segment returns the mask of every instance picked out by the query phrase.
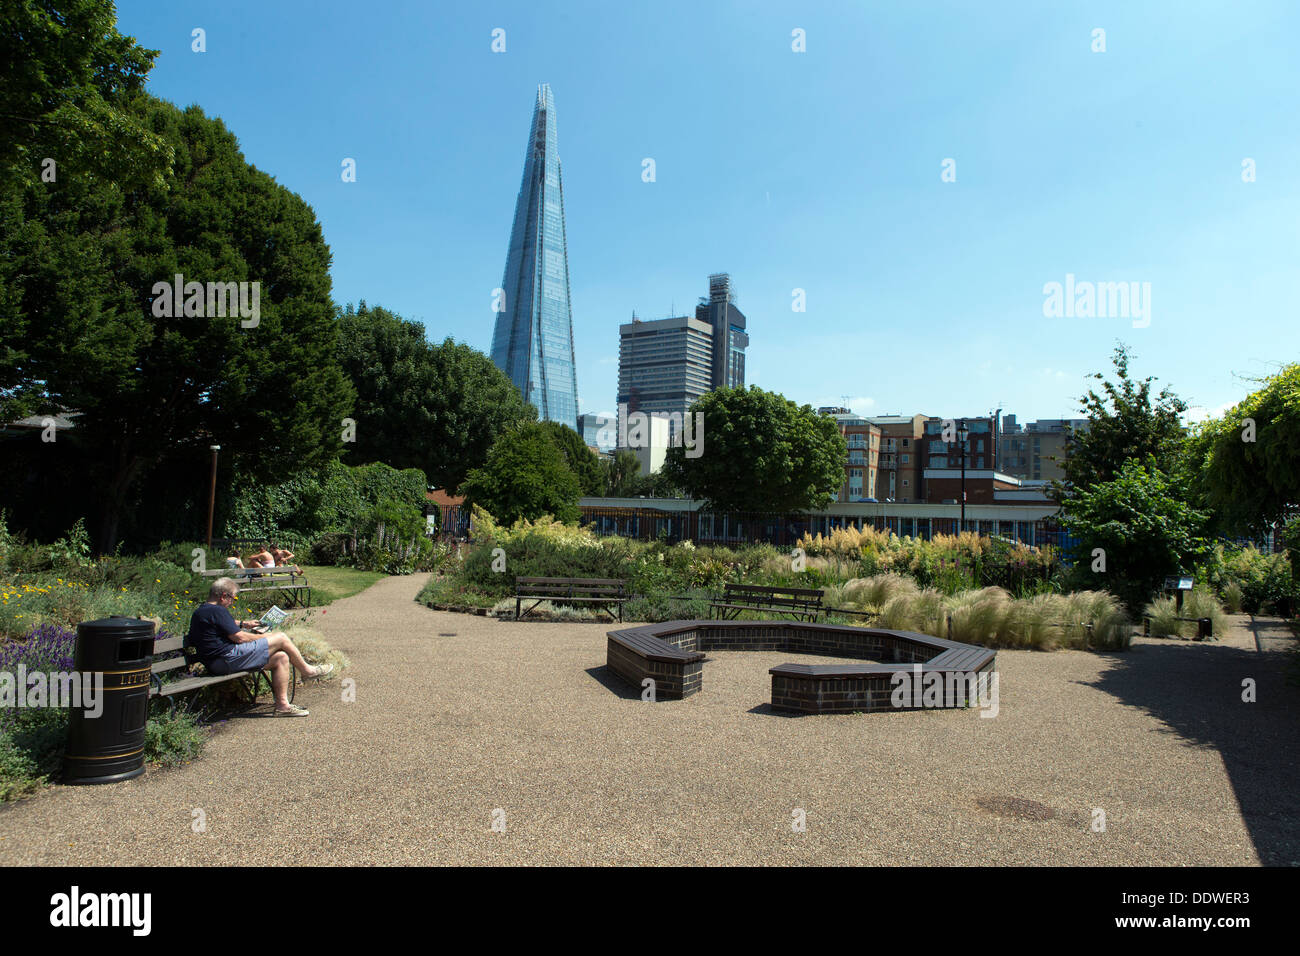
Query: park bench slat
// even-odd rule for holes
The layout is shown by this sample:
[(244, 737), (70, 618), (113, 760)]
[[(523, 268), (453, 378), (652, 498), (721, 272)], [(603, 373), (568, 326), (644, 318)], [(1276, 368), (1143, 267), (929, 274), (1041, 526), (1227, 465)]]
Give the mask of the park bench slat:
[(729, 583), (725, 585), (723, 597), (711, 603), (710, 613), (717, 609), (719, 619), (726, 619), (726, 611), (735, 611), (734, 619), (742, 611), (769, 611), (780, 614), (787, 614), (799, 620), (815, 620), (825, 608), (822, 603), (824, 591), (819, 589), (795, 588), (734, 584)]
[(622, 604), (631, 599), (626, 589), (626, 581), (618, 579), (533, 577), (516, 576), (516, 621), (522, 618), (522, 600), (533, 600), (534, 604), (527, 610), (531, 610), (544, 600), (551, 600), (612, 605), (618, 609), (618, 620), (622, 622)]

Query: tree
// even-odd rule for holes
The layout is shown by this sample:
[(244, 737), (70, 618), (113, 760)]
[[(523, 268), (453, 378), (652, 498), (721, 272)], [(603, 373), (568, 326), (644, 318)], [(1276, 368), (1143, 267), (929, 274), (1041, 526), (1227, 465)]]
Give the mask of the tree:
[(548, 514), (565, 523), (576, 523), (580, 514), (578, 506), (581, 490), (578, 479), (570, 469), (547, 429), (540, 423), (526, 423), (502, 435), (492, 447), (484, 465), (471, 471), (461, 487), (469, 505), (482, 507), (499, 523), (507, 526), (521, 519), (532, 520)]
[(1062, 505), (1062, 522), (1078, 542), (1071, 550), (1078, 578), (1096, 587), (1112, 591), (1134, 610), (1145, 604), (1167, 576), (1188, 572), (1207, 549), (1204, 533), (1208, 516), (1185, 502), (1170, 477), (1160, 469), (1153, 455), (1143, 463), (1133, 460), (1124, 463), (1115, 479), (1076, 489)]
[(1234, 533), (1257, 533), (1291, 517), (1300, 505), (1300, 363), (1294, 363), (1261, 381), (1262, 386), (1221, 417), (1201, 424), (1188, 442), (1188, 457), (1193, 484), (1198, 495), (1215, 516), (1221, 530)]
[(449, 490), (459, 488), (470, 470), (488, 461), (490, 449), (515, 426), (535, 422), (537, 413), (503, 372), (484, 354), (449, 338), (430, 350), (432, 392), (428, 398), (428, 406), (435, 418), (432, 430), (424, 435), (427, 452), (423, 467), (433, 485)]
[(433, 485), (450, 490), (457, 489), (470, 470), (483, 464), (494, 441), (512, 426), (536, 419), (536, 412), (504, 374), (483, 354), (449, 338), (438, 346), (428, 344), (423, 325), (362, 301), (355, 310), (349, 305), (339, 313), (339, 361), (358, 394), (351, 417), (356, 421), (355, 442), (344, 447), (350, 463), (381, 461), (396, 468), (420, 468)]
[(548, 421), (541, 423), (564, 456), (568, 466), (578, 479), (582, 494), (586, 496), (596, 496), (601, 494), (603, 483), (597, 456), (585, 443), (580, 435), (573, 429), (559, 422)]
[(423, 324), (406, 320), (379, 306), (369, 308), (363, 299), (355, 310), (350, 304), (338, 314), (338, 355), (341, 367), (357, 393), (350, 417), (356, 422), (355, 440), (345, 444), (345, 456), (350, 463), (359, 464), (379, 461), (398, 468), (432, 465), (430, 453), (438, 417), (432, 406), (442, 401), (434, 392), (432, 362)]
[(142, 89), (159, 51), (145, 49), (117, 31), (114, 6), (110, 0), (29, 0), (6, 4), (0, 19), (0, 179), (36, 183), (49, 167), (44, 160), (53, 159), (56, 179), (91, 172), (123, 186), (146, 183), (162, 187), (174, 158), (170, 145), (129, 106)]
[(669, 448), (663, 470), (666, 480), (676, 484), (692, 497), (704, 499), (713, 511), (792, 512), (825, 508), (843, 482), (846, 445), (834, 419), (816, 414), (809, 405), (800, 406), (780, 395), (752, 387), (741, 386), (710, 391), (694, 403), (689, 414), (704, 413), (702, 434), (695, 436), (697, 457), (687, 457), (688, 448), (681, 445)]
[(1160, 470), (1171, 475), (1177, 466), (1185, 433), (1180, 417), (1188, 406), (1165, 386), (1152, 402), (1151, 391), (1152, 376), (1136, 383), (1128, 373), (1130, 355), (1126, 346), (1119, 345), (1112, 354), (1118, 383), (1107, 382), (1101, 372), (1091, 377), (1102, 381), (1102, 395), (1092, 388), (1080, 399), (1081, 409), (1089, 420), (1089, 428), (1071, 432), (1065, 442), (1064, 482), (1053, 482), (1053, 493), (1061, 501), (1072, 492), (1113, 480), (1128, 460), (1153, 456)]
[[(227, 479), (232, 470), (268, 482), (336, 456), (352, 393), (338, 366), (329, 274), (330, 253), (308, 204), (245, 161), (231, 132), (194, 106), (184, 110), (146, 96), (137, 101), (141, 122), (171, 145), (176, 157), (172, 187), (142, 186), (127, 191), (90, 175), (66, 177), (53, 188), (25, 187), (20, 205), (6, 205), (4, 215), (14, 217), (0, 242), (0, 259), (11, 266), (25, 356), (13, 373), (10, 400), (43, 411), (74, 409), (80, 416), (67, 439), (81, 454), (79, 482), (99, 520), (98, 547), (112, 551), (123, 517), (136, 512), (143, 480), (161, 468), (170, 467), (169, 484), (185, 486), (195, 498), (206, 493), (208, 445), (219, 444)], [(258, 315), (217, 317), (206, 313), (211, 298), (157, 303), (156, 283), (170, 283), (178, 273), (188, 282), (247, 283), (247, 306), (258, 289)]]
[(642, 480), (639, 475), (640, 463), (635, 453), (627, 449), (617, 449), (610, 458), (602, 460), (599, 464), (602, 482), (602, 497), (633, 497), (639, 494)]

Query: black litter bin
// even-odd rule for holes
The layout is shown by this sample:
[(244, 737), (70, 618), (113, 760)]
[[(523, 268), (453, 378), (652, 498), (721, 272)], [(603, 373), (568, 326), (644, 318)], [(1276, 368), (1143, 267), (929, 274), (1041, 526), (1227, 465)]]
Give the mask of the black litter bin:
[(82, 675), (83, 686), (97, 673), (103, 675), (102, 710), (97, 717), (79, 707), (72, 708), (62, 779), (64, 784), (100, 784), (132, 779), (144, 773), (144, 742), (149, 700), (151, 662), (155, 637), (155, 627), (152, 621), (123, 617), (112, 617), (78, 624), (74, 666)]

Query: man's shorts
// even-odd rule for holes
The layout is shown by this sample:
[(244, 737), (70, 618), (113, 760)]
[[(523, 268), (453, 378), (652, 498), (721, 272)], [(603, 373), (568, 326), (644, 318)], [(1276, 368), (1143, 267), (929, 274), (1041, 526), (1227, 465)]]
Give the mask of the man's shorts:
[(270, 654), (267, 637), (261, 637), (251, 642), (229, 645), (222, 655), (204, 662), (209, 672), (218, 676), (245, 671), (256, 671), (264, 669), (268, 663)]

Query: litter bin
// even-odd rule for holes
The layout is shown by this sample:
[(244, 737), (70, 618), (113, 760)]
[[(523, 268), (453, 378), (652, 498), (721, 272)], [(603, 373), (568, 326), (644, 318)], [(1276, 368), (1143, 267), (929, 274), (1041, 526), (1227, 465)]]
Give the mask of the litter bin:
[(1208, 618), (1197, 618), (1198, 630), (1198, 640), (1208, 639), (1213, 637), (1212, 623), (1212, 619)]
[(74, 662), (85, 686), (102, 673), (102, 689), (99, 713), (78, 707), (72, 707), (62, 780), (66, 784), (102, 784), (131, 779), (144, 774), (144, 742), (149, 700), (151, 666), (156, 626), (150, 621), (117, 616), (78, 624)]

